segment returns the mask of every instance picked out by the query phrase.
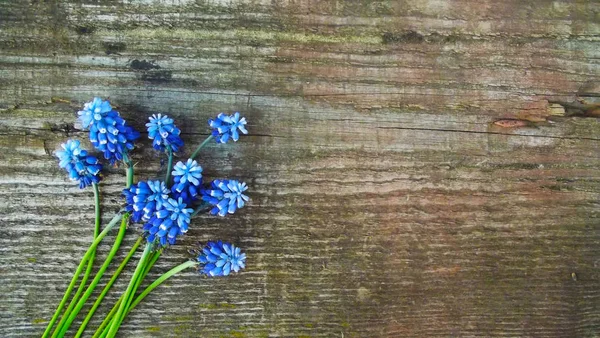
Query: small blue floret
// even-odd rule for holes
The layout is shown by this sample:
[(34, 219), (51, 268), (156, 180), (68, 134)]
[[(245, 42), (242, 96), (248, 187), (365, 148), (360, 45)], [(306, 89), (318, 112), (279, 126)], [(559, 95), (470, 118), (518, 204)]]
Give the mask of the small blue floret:
[(245, 268), (246, 254), (241, 252), (241, 249), (230, 243), (223, 243), (222, 241), (212, 242), (213, 241), (207, 243), (207, 245), (197, 257), (197, 261), (203, 265), (200, 272), (212, 277), (217, 276), (227, 276), (233, 271), (236, 273)]
[(239, 131), (246, 135), (248, 132), (245, 127), (247, 123), (245, 117), (240, 118), (239, 112), (236, 112), (232, 115), (227, 115), (223, 113), (219, 114), (216, 119), (209, 119), (209, 126), (213, 129), (212, 134), (215, 138), (217, 143), (227, 143), (230, 138), (234, 141), (237, 141), (239, 138)]
[(153, 243), (157, 238), (161, 246), (166, 246), (167, 244), (174, 245), (177, 237), (178, 236), (187, 232), (189, 227), (191, 215), (194, 209), (188, 208), (181, 198), (177, 200), (170, 198), (167, 202), (163, 204), (163, 208), (155, 212), (155, 213), (142, 228), (148, 233), (147, 239), (149, 243)]
[(131, 213), (131, 219), (135, 222), (148, 221), (157, 210), (161, 210), (169, 198), (169, 191), (164, 182), (156, 180), (157, 181), (141, 181), (127, 189), (122, 190), (127, 202), (126, 210)]
[(236, 180), (214, 180), (211, 184), (211, 189), (203, 190), (201, 191), (203, 200), (214, 206), (211, 210), (211, 214), (217, 214), (224, 217), (227, 213), (232, 214), (239, 208), (242, 208), (249, 199), (246, 195), (243, 194), (248, 188), (245, 182), (240, 182)]
[(148, 137), (153, 140), (153, 148), (159, 151), (165, 151), (167, 146), (171, 147), (173, 152), (178, 152), (184, 143), (180, 137), (181, 131), (174, 125), (174, 121), (166, 115), (158, 114), (159, 115), (154, 114), (149, 119), (150, 122), (145, 124), (148, 129)]
[(188, 159), (186, 163), (179, 161), (174, 167), (172, 173), (174, 182), (171, 190), (174, 198), (182, 198), (186, 204), (191, 205), (197, 198), (197, 196), (200, 191), (200, 186), (202, 182), (202, 168), (194, 159)]
[(89, 155), (87, 151), (80, 148), (80, 141), (76, 140), (69, 140), (60, 146), (64, 149), (56, 152), (56, 155), (59, 160), (59, 166), (67, 171), (71, 179), (79, 182), (79, 187), (82, 189), (93, 184), (99, 183), (101, 179), (101, 172), (102, 166), (96, 157)]

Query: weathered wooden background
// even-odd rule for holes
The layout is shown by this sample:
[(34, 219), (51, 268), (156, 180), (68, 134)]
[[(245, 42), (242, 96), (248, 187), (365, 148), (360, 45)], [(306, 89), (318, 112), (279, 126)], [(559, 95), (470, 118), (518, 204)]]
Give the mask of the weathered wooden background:
[[(600, 5), (599, 1), (501, 0), (326, 1), (296, 0), (14, 1), (1, 0), (0, 9), (0, 337), (40, 336), (92, 235), (92, 191), (78, 189), (58, 168), (52, 152), (69, 137), (87, 139), (75, 122), (75, 111), (94, 96), (109, 98), (127, 120), (141, 130), (149, 114), (163, 112), (176, 117), (189, 150), (208, 135), (207, 119), (221, 111), (241, 111), (249, 120), (250, 135), (235, 144), (210, 146), (201, 156), (207, 177), (237, 177), (249, 183), (252, 202), (231, 218), (198, 218), (184, 240), (167, 252), (150, 275), (154, 277), (186, 259), (193, 243), (222, 238), (246, 248), (249, 258), (247, 271), (229, 279), (206, 279), (190, 271), (170, 280), (132, 313), (121, 332), (124, 337), (426, 337), (441, 336), (600, 337), (600, 72)], [(121, 168), (112, 168), (102, 186), (105, 221), (120, 207), (124, 176)], [(139, 179), (156, 177), (160, 160), (144, 136), (133, 154)], [(132, 227), (126, 246), (134, 241), (138, 230)]]

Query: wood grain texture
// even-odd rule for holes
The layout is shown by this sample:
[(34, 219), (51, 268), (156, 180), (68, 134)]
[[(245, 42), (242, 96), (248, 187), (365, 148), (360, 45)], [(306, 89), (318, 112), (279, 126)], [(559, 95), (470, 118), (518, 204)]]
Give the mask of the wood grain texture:
[[(74, 120), (77, 109), (94, 96), (109, 97), (125, 118), (141, 130), (149, 114), (163, 112), (175, 117), (189, 150), (208, 135), (206, 120), (220, 111), (240, 111), (248, 117), (250, 135), (229, 146), (212, 145), (201, 155), (206, 178), (233, 177), (249, 182), (251, 203), (237, 214), (223, 219), (205, 216), (196, 220), (182, 243), (168, 250), (149, 277), (154, 277), (186, 259), (194, 243), (221, 238), (246, 248), (249, 258), (247, 271), (229, 279), (204, 279), (191, 271), (181, 274), (153, 292), (128, 318), (120, 332), (122, 337), (596, 337), (600, 335), (600, 38), (600, 4), (596, 1), (503, 0), (337, 1), (195, 0), (115, 1), (0, 1), (0, 295), (0, 333), (2, 337), (40, 336), (91, 237), (93, 220), (92, 191), (77, 189), (58, 168), (51, 153), (68, 137), (87, 139)], [(120, 207), (124, 175), (121, 168), (110, 168), (101, 189), (106, 221)], [(133, 155), (139, 179), (156, 177), (161, 161), (144, 136)], [(130, 246), (139, 230), (132, 226), (126, 241)], [(112, 292), (106, 301), (111, 304), (119, 296)], [(110, 241), (100, 247), (106, 254)]]

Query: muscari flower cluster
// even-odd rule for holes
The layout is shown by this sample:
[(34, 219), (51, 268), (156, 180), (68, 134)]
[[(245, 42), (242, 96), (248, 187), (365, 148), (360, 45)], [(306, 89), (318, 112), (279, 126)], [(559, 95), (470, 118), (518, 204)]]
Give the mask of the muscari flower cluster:
[(92, 101), (85, 104), (83, 109), (77, 113), (84, 129), (89, 129), (89, 138), (94, 147), (103, 153), (104, 157), (113, 165), (118, 161), (122, 160), (124, 152), (133, 149), (133, 142), (141, 135), (127, 124), (117, 111), (112, 108), (109, 101), (105, 101), (97, 97)]
[(224, 217), (227, 213), (232, 214), (239, 208), (242, 208), (249, 199), (246, 195), (242, 194), (247, 190), (247, 186), (245, 182), (241, 182), (234, 180), (214, 180), (211, 184), (211, 189), (202, 190), (202, 199), (212, 205), (213, 207), (210, 211), (212, 215), (217, 214)]
[[(196, 202), (202, 200), (213, 207), (211, 213), (224, 216), (228, 213), (232, 214), (239, 208), (243, 207), (248, 197), (242, 194), (247, 188), (246, 184), (231, 180), (216, 180), (212, 182), (210, 189), (204, 189), (202, 182), (202, 167), (194, 160), (190, 158), (186, 162), (180, 161), (172, 169), (173, 183), (169, 189), (168, 182), (153, 181), (141, 182), (123, 191), (128, 205), (126, 209), (131, 212), (133, 221), (143, 223), (143, 229), (146, 233), (148, 242), (152, 243), (157, 242), (162, 246), (174, 244), (178, 236), (187, 232)], [(153, 141), (156, 150), (163, 151), (167, 145), (172, 146), (176, 144), (177, 149), (183, 146), (179, 130), (168, 116), (160, 114), (152, 116), (147, 124), (149, 136)], [(240, 121), (238, 113), (234, 120), (238, 123), (246, 123), (243, 117)], [(231, 134), (231, 128), (226, 131)]]
[(131, 219), (137, 223), (144, 223), (143, 229), (146, 233), (148, 242), (153, 243), (157, 241), (162, 246), (175, 244), (177, 237), (187, 232), (191, 219), (193, 208), (191, 208), (201, 184), (201, 177), (202, 168), (193, 159), (188, 159), (187, 163), (178, 162), (172, 173), (175, 183), (169, 191), (164, 181), (142, 181), (123, 191), (127, 204), (126, 209), (132, 213)]
[(101, 179), (101, 174), (102, 166), (96, 157), (89, 155), (86, 150), (81, 149), (79, 140), (69, 140), (60, 146), (63, 148), (55, 153), (58, 158), (60, 167), (65, 169), (72, 180), (79, 182), (79, 187), (82, 189), (93, 184), (99, 183)]
[(222, 241), (212, 242), (213, 241), (207, 243), (207, 244), (197, 256), (197, 261), (202, 265), (200, 272), (212, 277), (217, 276), (225, 276), (230, 275), (231, 271), (238, 272), (245, 267), (246, 254), (241, 252), (241, 249), (230, 243), (223, 243)]
[(239, 112), (236, 112), (232, 115), (228, 115), (221, 113), (214, 119), (209, 119), (209, 126), (213, 129), (212, 134), (215, 138), (217, 143), (227, 143), (229, 139), (232, 139), (234, 142), (239, 140), (239, 134), (240, 130), (244, 135), (248, 133), (245, 127), (247, 123), (246, 119), (243, 116), (240, 120), (240, 116)]
[(201, 174), (203, 170), (201, 166), (193, 159), (188, 159), (186, 163), (181, 162), (181, 161), (176, 164), (172, 172), (174, 183), (171, 189), (173, 195), (177, 198), (182, 198), (185, 203), (190, 205), (196, 201), (202, 182), (202, 176)]
[(164, 152), (169, 146), (173, 152), (178, 152), (184, 143), (180, 136), (180, 131), (174, 124), (174, 120), (165, 115), (159, 114), (158, 115), (154, 114), (149, 119), (150, 122), (146, 124), (149, 138), (153, 140), (153, 145), (154, 149)]
[(144, 226), (143, 230), (147, 232), (147, 241), (150, 243), (154, 243), (157, 239), (161, 246), (169, 245), (174, 245), (176, 240), (179, 235), (185, 234), (188, 230), (193, 210), (192, 208), (188, 208), (181, 198), (177, 200), (169, 198), (162, 209), (156, 211)]

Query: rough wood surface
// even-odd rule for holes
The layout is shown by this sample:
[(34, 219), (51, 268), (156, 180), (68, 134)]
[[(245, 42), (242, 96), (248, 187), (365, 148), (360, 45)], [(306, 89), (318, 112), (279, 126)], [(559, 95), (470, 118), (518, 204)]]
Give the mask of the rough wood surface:
[[(600, 122), (600, 4), (596, 1), (502, 0), (334, 1), (200, 0), (115, 1), (0, 1), (0, 293), (0, 336), (40, 336), (92, 235), (92, 191), (79, 191), (58, 168), (52, 153), (67, 137), (87, 138), (74, 122), (76, 109), (96, 95), (110, 98), (126, 118), (141, 130), (149, 114), (164, 112), (176, 118), (188, 145), (195, 145), (207, 135), (206, 119), (221, 111), (241, 111), (250, 119), (250, 135), (234, 145), (208, 147), (201, 160), (207, 177), (237, 177), (250, 183), (252, 203), (232, 218), (198, 218), (181, 244), (169, 250), (150, 275), (154, 277), (188, 258), (187, 250), (197, 242), (221, 237), (246, 248), (249, 258), (247, 271), (230, 279), (207, 279), (187, 271), (157, 290), (130, 315), (121, 332), (122, 337), (598, 337), (600, 333)], [(102, 186), (105, 221), (120, 207), (123, 170), (112, 168)], [(156, 177), (160, 160), (145, 139), (133, 154), (139, 178)], [(137, 229), (131, 228), (127, 246), (135, 240)]]

